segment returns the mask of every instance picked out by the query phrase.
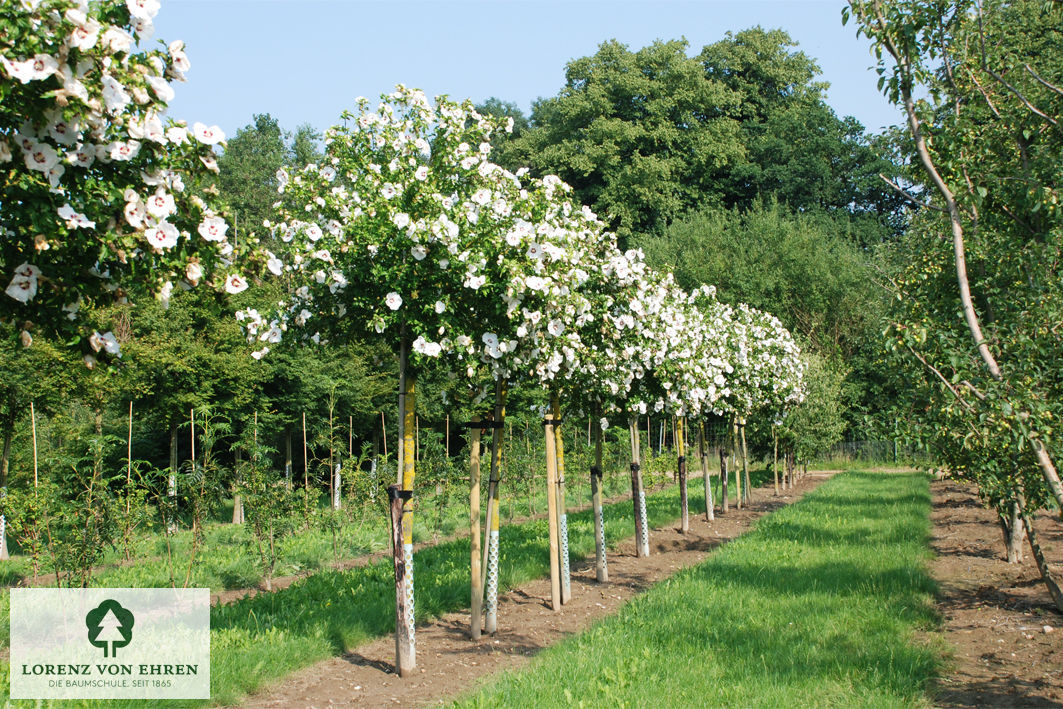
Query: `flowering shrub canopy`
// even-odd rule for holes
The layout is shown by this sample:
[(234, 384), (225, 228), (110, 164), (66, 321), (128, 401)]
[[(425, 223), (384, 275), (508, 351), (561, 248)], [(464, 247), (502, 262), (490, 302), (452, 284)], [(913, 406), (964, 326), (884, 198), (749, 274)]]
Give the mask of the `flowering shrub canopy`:
[[(182, 81), (190, 66), (182, 41), (172, 42), (166, 50), (137, 51), (138, 44), (151, 38), (159, 0), (101, 0), (92, 3), (69, 0), (13, 0), (0, 6), (0, 229), (0, 269), (6, 277), (5, 297), (0, 297), (0, 319), (28, 344), (35, 329), (66, 335), (75, 334), (81, 306), (130, 298), (147, 290), (167, 301), (174, 285), (193, 286), (205, 279), (236, 293), (247, 285), (231, 267), (226, 221), (192, 193), (202, 178), (217, 170), (213, 147), (225, 139), (218, 127), (178, 122), (161, 117), (174, 94), (170, 81)], [(98, 334), (86, 340), (97, 353), (109, 340)]]

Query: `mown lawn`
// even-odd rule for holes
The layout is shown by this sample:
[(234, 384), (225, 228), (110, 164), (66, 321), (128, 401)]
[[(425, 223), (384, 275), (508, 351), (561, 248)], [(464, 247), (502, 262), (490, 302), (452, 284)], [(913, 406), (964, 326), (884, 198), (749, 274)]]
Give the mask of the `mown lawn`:
[(526, 670), (502, 675), (456, 705), (463, 707), (922, 707), (930, 704), (924, 692), (940, 661), (942, 647), (915, 640), (915, 631), (937, 626), (931, 602), (935, 587), (927, 572), (930, 499), (928, 480), (923, 474), (849, 473), (834, 478), (799, 502), (760, 520), (754, 530), (722, 548), (705, 562), (684, 571), (627, 604), (620, 613), (540, 655)]

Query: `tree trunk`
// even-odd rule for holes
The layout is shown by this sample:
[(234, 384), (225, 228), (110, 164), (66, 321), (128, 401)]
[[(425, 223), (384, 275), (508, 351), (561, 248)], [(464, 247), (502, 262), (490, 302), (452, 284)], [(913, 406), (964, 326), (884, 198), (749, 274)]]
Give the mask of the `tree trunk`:
[[(600, 425), (594, 427), (594, 441), (595, 451), (594, 464), (591, 468), (591, 493), (595, 531), (596, 557), (596, 578), (599, 583), (604, 583), (608, 581), (608, 573), (601, 488), (602, 484), (602, 470), (603, 452), (602, 431)], [(601, 411), (599, 407), (598, 413), (600, 418)]]
[(737, 509), (742, 509), (744, 497), (739, 457), (738, 438), (738, 421), (736, 417), (732, 423), (731, 451), (735, 478), (736, 506)]
[(772, 469), (774, 484), (774, 493), (777, 497), (780, 493), (780, 489), (778, 469), (778, 441), (777, 432), (775, 427), (773, 424), (772, 429), (773, 455)]
[[(401, 479), (401, 556), (403, 563), (399, 564), (400, 553), (397, 547), (394, 551), (397, 598), (397, 622), (402, 625), (396, 641), (396, 664), (402, 677), (410, 676), (416, 666), (414, 568), (413, 545), (413, 494), (415, 479), (415, 448), (414, 444), (415, 426), (415, 396), (416, 376), (407, 370), (407, 344), (404, 339), (400, 348), (400, 392), (399, 399), (401, 438), (400, 455), (398, 468)], [(404, 597), (405, 603), (398, 603), (400, 597)]]
[(628, 429), (630, 430), (632, 499), (634, 508), (636, 539), (636, 556), (641, 557), (649, 557), (649, 551), (648, 528), (643, 480), (640, 465), (640, 445), (639, 434), (634, 418)]
[(677, 477), (680, 490), (681, 520), (680, 532), (686, 534), (689, 530), (689, 507), (687, 477), (687, 466), (685, 444), (685, 431), (684, 418), (678, 417), (675, 423), (675, 444), (677, 452)]
[(167, 522), (168, 529), (171, 533), (176, 532), (177, 528), (176, 510), (177, 508), (177, 479), (176, 474), (178, 463), (178, 424), (172, 423), (170, 431), (170, 451), (168, 485), (168, 495), (171, 499), (171, 509), (173, 513), (173, 517)]
[(292, 437), (291, 424), (285, 425), (285, 467), (284, 471), (286, 484), (290, 491), (292, 487)]
[(721, 513), (726, 513), (729, 509), (728, 482), (729, 481), (728, 456), (725, 449), (722, 445), (719, 449), (719, 454), (721, 470), (720, 476), (721, 480)]
[(706, 521), (714, 521), (714, 505), (710, 474), (704, 432), (704, 423), (700, 423), (698, 439), (700, 466), (703, 478)]
[(563, 439), (559, 398), (558, 394), (553, 394), (551, 398), (552, 415), (555, 422), (554, 434), (556, 439), (557, 474), (558, 496), (558, 525), (560, 546), (559, 551), (560, 555), (559, 559), (561, 574), (561, 596), (562, 604), (568, 603), (571, 599), (571, 575), (569, 555), (569, 543), (567, 519), (566, 489)]
[(1008, 525), (1009, 529), (1007, 552), (1007, 560), (1009, 564), (1016, 564), (1023, 562), (1023, 542), (1026, 541), (1026, 535), (1025, 526), (1023, 522), (1019, 503), (1013, 500), (1009, 506), (1009, 521)]
[(1058, 611), (1063, 613), (1063, 592), (1051, 571), (1040, 547), (1029, 511), (1025, 509), (1023, 496), (1019, 494), (1017, 501), (1017, 506), (1025, 528), (1028, 541), (1039, 571)]
[[(13, 417), (9, 417), (5, 422), (3, 448), (0, 457), (0, 498), (6, 497), (10, 462), (10, 454), (14, 430), (14, 424)], [(6, 517), (0, 514), (0, 560), (8, 560), (10, 557), (6, 539)], [(9, 401), (9, 411), (13, 411), (14, 401)]]
[(745, 430), (746, 422), (745, 417), (739, 420), (739, 426), (741, 453), (744, 498), (747, 503), (751, 500), (751, 484), (749, 475), (748, 460), (748, 452), (746, 442)]
[(495, 390), (495, 404), (492, 425), (492, 439), (487, 526), (488, 536), (486, 547), (486, 581), (484, 585), (486, 594), (484, 631), (490, 634), (497, 632), (497, 618), (500, 550), (499, 545), (500, 519), (500, 477), (502, 457), (502, 442), (505, 411), (505, 385), (501, 378), (497, 378)]
[(413, 617), (412, 597), (408, 594), (407, 575), (409, 569), (406, 555), (404, 551), (404, 516), (403, 509), (408, 494), (397, 485), (392, 485), (388, 488), (390, 500), (391, 540), (392, 542), (396, 600), (396, 658), (395, 669), (401, 678), (411, 677), (415, 669), (415, 663), (413, 625), (409, 620)]
[[(232, 522), (234, 524), (244, 524), (244, 515), (242, 495), (234, 491)], [(241, 468), (242, 460), (242, 451), (238, 448), (235, 452), (235, 463), (238, 470)]]

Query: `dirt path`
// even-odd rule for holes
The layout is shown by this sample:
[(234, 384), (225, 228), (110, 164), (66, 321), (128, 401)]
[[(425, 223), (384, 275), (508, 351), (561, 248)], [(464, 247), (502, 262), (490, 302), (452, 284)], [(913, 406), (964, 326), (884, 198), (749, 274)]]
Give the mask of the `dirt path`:
[(801, 497), (832, 474), (811, 472), (791, 493), (774, 498), (771, 486), (753, 490), (751, 505), (706, 522), (703, 515), (692, 517), (690, 533), (683, 535), (673, 526), (651, 532), (651, 556), (642, 560), (635, 557), (633, 539), (628, 539), (608, 557), (610, 582), (600, 585), (595, 580), (593, 559), (572, 561), (572, 601), (556, 614), (548, 608), (549, 579), (538, 579), (500, 597), (498, 633), (473, 643), (468, 637), (468, 611), (449, 614), (417, 629), (418, 677), (402, 681), (393, 673), (394, 639), (390, 636), (371, 641), (351, 652), (296, 672), (279, 683), (247, 699), (243, 707), (424, 706), (455, 698), (476, 682), (500, 671), (520, 666), (544, 648), (585, 629), (597, 619), (615, 612), (626, 600), (684, 568), (702, 560), (717, 547), (745, 532), (757, 518)]
[[(1063, 707), (1063, 617), (1055, 611), (1026, 546), (1026, 560), (1020, 565), (1007, 565), (1001, 533), (993, 512), (982, 508), (972, 486), (948, 480), (933, 482), (933, 548), (937, 555), (931, 569), (941, 588), (938, 607), (943, 616), (944, 637), (954, 652), (950, 666), (936, 687), (935, 702), (939, 707)], [(1042, 514), (1036, 523), (1040, 540), (1049, 561), (1063, 560), (1063, 524)]]

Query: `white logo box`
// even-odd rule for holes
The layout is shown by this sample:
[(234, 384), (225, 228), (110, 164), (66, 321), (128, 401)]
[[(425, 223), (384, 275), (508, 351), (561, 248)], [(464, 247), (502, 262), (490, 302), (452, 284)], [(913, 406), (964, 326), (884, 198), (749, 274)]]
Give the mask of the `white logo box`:
[(118, 588), (75, 589), (37, 589), (15, 588), (10, 591), (10, 698), (15, 699), (205, 699), (210, 697), (210, 589), (140, 589)]

